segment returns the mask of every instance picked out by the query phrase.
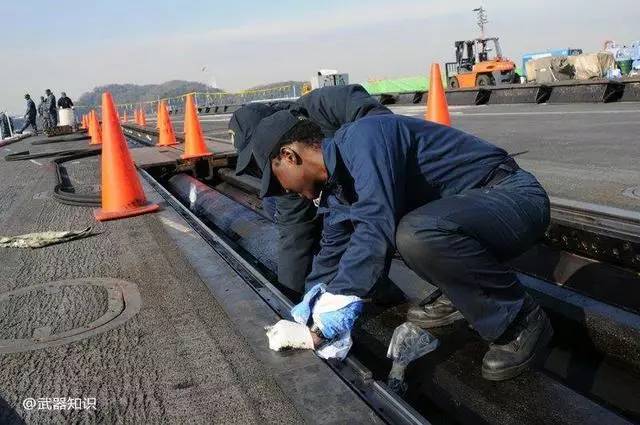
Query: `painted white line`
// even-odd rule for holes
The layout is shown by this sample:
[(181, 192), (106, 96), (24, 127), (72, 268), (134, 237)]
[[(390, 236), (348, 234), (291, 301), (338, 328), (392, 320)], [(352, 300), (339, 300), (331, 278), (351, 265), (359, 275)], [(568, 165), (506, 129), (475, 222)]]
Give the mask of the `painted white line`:
[[(225, 122), (230, 120), (230, 115), (226, 116), (222, 116), (214, 118), (200, 118), (200, 123), (207, 122)], [(184, 123), (184, 120), (176, 120), (171, 122), (174, 124), (179, 123)]]
[(41, 166), (43, 165), (39, 162), (33, 159), (30, 159), (30, 163), (31, 162), (40, 166)]
[(5, 148), (5, 151), (12, 152), (12, 149), (8, 148)]
[[(426, 108), (426, 104), (418, 104), (414, 105), (387, 105), (392, 110), (423, 110)], [(449, 110), (471, 109), (474, 108), (486, 108), (487, 105), (448, 105)]]
[(601, 114), (640, 114), (640, 110), (608, 110), (604, 111), (541, 111), (519, 112), (491, 112), (469, 113), (459, 112), (460, 115), (464, 115), (465, 117), (478, 116), (515, 116), (538, 115), (578, 115)]

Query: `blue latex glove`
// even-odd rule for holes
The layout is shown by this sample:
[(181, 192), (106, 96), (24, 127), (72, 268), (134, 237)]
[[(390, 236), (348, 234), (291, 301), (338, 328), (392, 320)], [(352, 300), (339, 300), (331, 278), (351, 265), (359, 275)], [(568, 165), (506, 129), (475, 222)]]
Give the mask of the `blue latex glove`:
[(336, 295), (325, 292), (320, 297), (315, 304), (313, 308), (313, 322), (322, 332), (325, 338), (330, 340), (343, 337), (350, 334), (355, 322), (363, 310), (364, 303), (358, 296), (352, 296)]
[(326, 290), (326, 284), (320, 283), (313, 287), (304, 295), (303, 300), (292, 308), (291, 313), (293, 320), (300, 324), (307, 325), (311, 316), (314, 305), (319, 298)]

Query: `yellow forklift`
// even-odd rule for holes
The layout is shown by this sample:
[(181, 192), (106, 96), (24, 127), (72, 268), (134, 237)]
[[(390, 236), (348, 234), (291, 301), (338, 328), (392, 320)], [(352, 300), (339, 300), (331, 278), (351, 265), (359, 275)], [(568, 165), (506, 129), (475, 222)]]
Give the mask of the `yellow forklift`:
[(481, 32), (481, 37), (473, 40), (456, 41), (454, 45), (456, 50), (456, 62), (446, 63), (446, 76), (449, 88), (469, 88), (473, 87), (519, 83), (520, 79), (516, 72), (516, 64), (509, 59), (503, 57), (498, 37), (484, 37), (484, 26), (487, 22), (485, 9), (481, 7), (473, 10), (478, 13), (478, 22)]

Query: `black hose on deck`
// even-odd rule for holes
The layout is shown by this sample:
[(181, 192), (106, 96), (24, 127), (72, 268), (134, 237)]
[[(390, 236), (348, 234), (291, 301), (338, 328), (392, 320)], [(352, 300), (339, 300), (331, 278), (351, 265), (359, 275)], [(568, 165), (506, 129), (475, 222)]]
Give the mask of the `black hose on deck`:
[(30, 151), (24, 151), (18, 152), (11, 154), (5, 155), (5, 161), (21, 161), (39, 158), (53, 157), (58, 156), (65, 156), (73, 154), (85, 150), (76, 149), (71, 150), (67, 150), (51, 152), (43, 152), (31, 154)]
[(41, 145), (57, 143), (77, 141), (86, 140), (90, 138), (86, 133), (84, 134), (75, 135), (67, 136), (62, 136), (49, 138), (40, 140), (36, 140), (31, 143), (31, 145)]
[(88, 207), (101, 207), (101, 194), (79, 194), (75, 193), (73, 186), (68, 183), (68, 178), (62, 164), (66, 162), (93, 156), (101, 155), (101, 148), (93, 149), (85, 149), (53, 159), (52, 162), (55, 166), (56, 184), (53, 191), (53, 198), (59, 202), (66, 205)]
[(55, 200), (63, 204), (67, 205), (87, 207), (99, 207), (101, 204), (101, 194), (78, 194), (70, 183), (65, 168), (61, 165), (66, 162), (99, 155), (101, 154), (101, 148), (90, 148), (88, 149), (80, 149), (38, 153), (32, 154), (28, 151), (19, 152), (5, 156), (5, 161), (20, 161), (38, 158), (55, 157), (51, 162), (54, 163), (56, 184), (55, 184), (52, 195)]

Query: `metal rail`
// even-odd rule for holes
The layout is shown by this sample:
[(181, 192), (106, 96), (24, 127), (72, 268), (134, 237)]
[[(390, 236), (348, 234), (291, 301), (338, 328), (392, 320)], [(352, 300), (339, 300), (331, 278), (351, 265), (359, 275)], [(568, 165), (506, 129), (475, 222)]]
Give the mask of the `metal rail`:
[(618, 237), (625, 238), (631, 238), (635, 240), (640, 240), (640, 211), (626, 210), (618, 208), (561, 198), (550, 197), (551, 204), (552, 216), (554, 220), (578, 224), (597, 233), (602, 232), (608, 235), (615, 233)]
[[(229, 240), (215, 231), (215, 227), (206, 224), (178, 200), (146, 171), (141, 168), (140, 172), (145, 179), (192, 227), (274, 311), (281, 317), (291, 319), (290, 311), (293, 304), (258, 270), (258, 263), (249, 261), (240, 254)], [(342, 362), (326, 361), (332, 370), (386, 422), (392, 424), (420, 425), (429, 424), (427, 420), (382, 382), (374, 380), (373, 374), (351, 354)]]
[(551, 211), (552, 223), (546, 233), (546, 239), (553, 246), (583, 255), (596, 260), (607, 262), (640, 271), (640, 212), (626, 210), (600, 205), (551, 197)]

